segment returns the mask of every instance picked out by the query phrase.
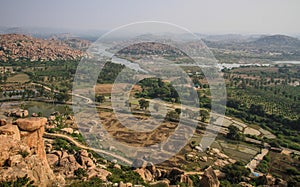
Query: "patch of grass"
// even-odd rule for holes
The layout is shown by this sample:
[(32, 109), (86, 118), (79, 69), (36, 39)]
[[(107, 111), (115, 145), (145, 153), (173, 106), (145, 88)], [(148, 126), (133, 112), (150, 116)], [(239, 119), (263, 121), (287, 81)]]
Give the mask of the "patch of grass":
[(30, 81), (29, 76), (27, 74), (23, 73), (20, 73), (13, 76), (9, 77), (8, 78), (7, 82), (11, 82), (24, 83)]

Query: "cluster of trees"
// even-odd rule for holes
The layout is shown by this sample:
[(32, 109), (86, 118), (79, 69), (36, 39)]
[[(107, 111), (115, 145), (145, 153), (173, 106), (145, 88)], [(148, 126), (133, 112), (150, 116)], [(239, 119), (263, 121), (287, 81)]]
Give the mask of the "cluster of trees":
[(293, 149), (300, 150), (300, 136), (298, 132), (300, 129), (300, 118), (293, 120), (285, 117), (281, 115), (268, 114), (262, 110), (260, 105), (254, 105), (249, 109), (242, 107), (236, 109), (228, 107), (226, 111), (226, 115), (233, 116), (243, 120), (247, 123), (253, 123), (258, 124), (265, 129), (270, 131), (275, 134), (278, 138), (275, 140), (265, 140), (273, 144), (277, 143), (279, 145), (284, 147), (288, 146)]
[(12, 98), (14, 96), (20, 96), (24, 101), (24, 99), (33, 98), (39, 95), (38, 92), (33, 91), (35, 90), (29, 89), (26, 89), (22, 90), (17, 90), (7, 91), (3, 91), (2, 94), (5, 98), (6, 97)]
[(228, 132), (226, 136), (227, 138), (232, 140), (239, 141), (243, 140), (244, 139), (244, 135), (240, 132), (239, 128), (233, 125), (230, 125), (228, 128)]
[(271, 114), (283, 115), (283, 116), (294, 119), (294, 118), (299, 117), (300, 107), (300, 98), (299, 93), (300, 91), (300, 87), (287, 86), (283, 87), (279, 86), (273, 86), (271, 87), (264, 87), (265, 89), (258, 89), (253, 87), (249, 87), (246, 89), (239, 89), (235, 88), (233, 89), (229, 89), (229, 99), (241, 102), (246, 107), (250, 107), (251, 104), (255, 104), (260, 103), (264, 105), (264, 109), (266, 113)]
[(168, 120), (173, 121), (175, 120), (176, 122), (179, 118), (180, 114), (181, 114), (190, 118), (191, 119), (195, 119), (199, 117), (202, 122), (208, 122), (208, 121), (210, 114), (206, 109), (201, 109), (200, 108), (199, 113), (190, 109), (184, 109), (176, 108), (176, 109), (169, 111), (168, 112), (166, 118)]
[(65, 102), (69, 100), (70, 98), (70, 97), (69, 93), (65, 92), (57, 92), (59, 93), (55, 93), (54, 98), (56, 100), (60, 102)]
[(98, 78), (97, 82), (101, 84), (108, 83), (114, 83), (115, 80), (119, 74), (125, 67), (125, 65), (118, 64), (110, 62), (107, 62), (102, 69), (98, 77)]
[[(195, 118), (200, 117), (200, 120), (203, 122), (207, 122), (208, 118), (209, 120), (210, 113), (205, 109), (201, 109), (197, 112), (190, 109), (185, 109), (175, 108), (174, 110), (168, 111), (167, 116), (166, 114), (166, 119), (172, 121), (176, 121), (178, 120), (181, 113), (186, 116), (192, 119), (197, 119)], [(145, 110), (147, 110), (149, 107), (150, 102), (142, 98), (138, 100), (140, 109)], [(159, 109), (159, 104), (157, 103), (155, 103), (153, 107), (156, 111), (156, 113)]]
[(276, 67), (256, 67), (258, 68), (252, 67), (248, 69), (242, 67), (240, 71), (232, 70), (226, 70), (224, 77), (229, 80), (228, 82), (229, 92), (229, 96), (233, 98), (241, 101), (245, 104), (249, 106), (254, 103), (260, 103), (264, 105), (265, 112), (271, 114), (283, 115), (285, 117), (294, 119), (299, 117), (300, 107), (300, 97), (299, 93), (300, 91), (300, 87), (292, 85), (300, 78), (299, 74), (300, 70), (299, 66), (293, 66), (289, 67), (285, 66), (278, 66), (276, 72)]
[[(172, 84), (173, 82), (169, 83), (165, 82), (158, 78), (146, 78), (139, 82), (139, 84), (142, 88), (142, 92), (137, 92), (135, 96), (139, 98), (159, 98), (165, 101), (170, 102), (182, 103), (190, 105), (195, 105), (196, 107), (196, 99), (198, 99), (199, 105), (201, 107), (207, 108), (210, 109), (211, 107), (211, 99), (209, 96), (210, 93), (204, 94), (198, 93), (193, 90), (193, 88), (188, 88), (184, 86), (180, 87), (180, 86), (176, 84), (177, 85), (176, 90)], [(181, 94), (181, 99), (179, 96), (178, 92), (182, 93)]]
[(173, 86), (171, 84), (163, 82), (161, 79), (157, 78), (146, 78), (139, 82), (139, 86), (140, 84), (143, 90), (141, 91), (143, 92), (136, 93), (137, 98), (138, 97), (151, 98), (151, 99), (155, 98), (159, 98), (166, 101), (171, 102), (179, 102), (179, 97), (177, 92)]
[(247, 168), (246, 168), (244, 163), (238, 161), (237, 163), (227, 165), (220, 170), (226, 174), (225, 181), (222, 181), (222, 183), (226, 183), (225, 184), (229, 182), (229, 184), (237, 184), (242, 181), (243, 181), (243, 177), (248, 176), (250, 174), (250, 170)]
[(96, 95), (95, 97), (95, 101), (101, 103), (105, 102), (105, 96), (103, 95)]
[(142, 91), (136, 94), (137, 97), (150, 98), (159, 98), (166, 101), (171, 102), (179, 102), (179, 96), (177, 92), (173, 86), (171, 84), (163, 82), (161, 79), (157, 78), (146, 78), (139, 82), (139, 84), (142, 88)]
[(74, 76), (76, 72), (77, 66), (79, 62), (80, 61), (68, 61), (61, 60), (57, 61), (43, 62), (36, 63), (38, 62), (33, 62), (29, 64), (27, 62), (26, 67), (28, 68), (22, 68), (27, 70), (23, 72), (29, 75), (31, 80), (35, 82), (44, 82), (46, 79), (46, 82), (52, 83), (56, 83), (58, 82), (66, 84), (68, 83), (68, 87), (70, 87)]

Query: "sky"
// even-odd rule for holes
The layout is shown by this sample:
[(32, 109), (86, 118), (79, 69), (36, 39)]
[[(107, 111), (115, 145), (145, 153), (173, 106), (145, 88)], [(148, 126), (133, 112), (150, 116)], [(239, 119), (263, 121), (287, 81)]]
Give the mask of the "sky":
[(19, 27), (33, 27), (56, 28), (90, 30), (109, 30), (120, 26), (134, 22), (147, 21), (160, 21), (167, 22), (181, 26), (193, 32), (212, 34), (300, 34), (300, 0), (208, 0), (204, 1), (200, 0), (101, 0), (28, 0), (0, 0), (0, 26)]

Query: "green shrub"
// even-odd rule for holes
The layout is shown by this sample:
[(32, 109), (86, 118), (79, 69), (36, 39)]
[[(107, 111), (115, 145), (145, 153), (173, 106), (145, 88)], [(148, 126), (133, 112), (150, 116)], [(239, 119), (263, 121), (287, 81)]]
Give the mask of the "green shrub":
[(29, 154), (27, 151), (23, 150), (19, 150), (18, 154), (19, 154), (24, 158), (26, 158)]

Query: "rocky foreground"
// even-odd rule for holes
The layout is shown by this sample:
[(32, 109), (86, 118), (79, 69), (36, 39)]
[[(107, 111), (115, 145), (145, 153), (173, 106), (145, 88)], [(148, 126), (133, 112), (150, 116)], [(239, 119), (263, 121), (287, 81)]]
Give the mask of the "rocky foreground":
[[(110, 163), (104, 160), (104, 164), (99, 164), (92, 154), (85, 150), (81, 149), (71, 153), (62, 148), (58, 149), (54, 149), (52, 144), (48, 141), (44, 142), (43, 136), (45, 128), (49, 123), (47, 118), (39, 117), (31, 117), (27, 118), (20, 118), (12, 122), (8, 122), (4, 119), (0, 119), (0, 182), (11, 181), (15, 181), (19, 178), (26, 176), (37, 186), (65, 186), (74, 180), (79, 171), (84, 171), (85, 175), (81, 180), (89, 180), (92, 178), (98, 178), (106, 184), (115, 185), (110, 182), (108, 177), (113, 174), (107, 168), (108, 165), (113, 164), (115, 169), (122, 170), (122, 167), (116, 163)], [(141, 160), (136, 160), (136, 162), (142, 162), (142, 167), (133, 170), (140, 175), (145, 182), (154, 185), (162, 185), (169, 186), (169, 184), (183, 183), (189, 186), (195, 186), (186, 172), (177, 168), (166, 169), (156, 168), (156, 166)], [(217, 176), (213, 169), (210, 167), (202, 173), (201, 185), (205, 186), (216, 187), (220, 185)], [(128, 187), (134, 185), (130, 183), (124, 183), (120, 181), (116, 186)]]
[(24, 177), (26, 174), (32, 181), (33, 179), (35, 185), (40, 186), (56, 186), (64, 184), (64, 180), (62, 176), (54, 174), (47, 161), (43, 138), (44, 126), (48, 120), (45, 118), (29, 118), (27, 119), (20, 119), (16, 120), (14, 124), (7, 123), (3, 120), (1, 121), (0, 134), (0, 140), (1, 144), (0, 149), (0, 181), (13, 181), (17, 179), (17, 177)]

